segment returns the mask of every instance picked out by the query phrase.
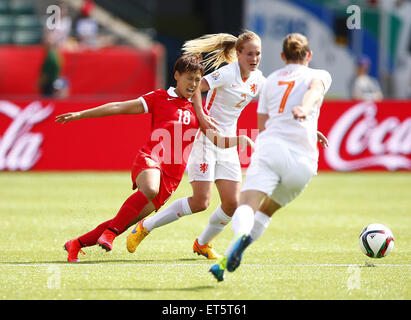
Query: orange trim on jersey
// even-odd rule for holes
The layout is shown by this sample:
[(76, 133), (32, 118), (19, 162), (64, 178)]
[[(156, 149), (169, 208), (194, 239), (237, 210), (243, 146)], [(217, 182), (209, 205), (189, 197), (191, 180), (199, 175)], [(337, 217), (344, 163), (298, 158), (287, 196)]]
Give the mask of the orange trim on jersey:
[(200, 136), (201, 132), (201, 130), (199, 129), (195, 137), (195, 140), (198, 140)]
[(207, 115), (209, 110), (210, 110), (215, 98), (217, 92), (217, 88), (214, 88), (212, 95), (206, 108), (206, 109)]

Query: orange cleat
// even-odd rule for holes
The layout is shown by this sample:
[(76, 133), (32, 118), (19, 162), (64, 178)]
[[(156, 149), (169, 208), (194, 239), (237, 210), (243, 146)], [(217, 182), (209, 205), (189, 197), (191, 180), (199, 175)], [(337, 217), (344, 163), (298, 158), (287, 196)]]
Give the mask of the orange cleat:
[(78, 255), (79, 252), (85, 255), (85, 253), (81, 250), (81, 246), (78, 240), (79, 239), (75, 239), (67, 241), (63, 247), (68, 253), (68, 256), (67, 261), (70, 262), (79, 262)]
[(213, 260), (219, 259), (221, 256), (213, 249), (212, 244), (207, 244), (201, 245), (198, 243), (198, 239), (196, 239), (193, 245), (193, 252), (199, 254), (197, 255), (202, 255), (208, 259)]
[(143, 221), (146, 219), (142, 219), (141, 221), (137, 223), (137, 224), (127, 238), (127, 250), (131, 253), (135, 252), (136, 249), (141, 242), (150, 232), (143, 226)]

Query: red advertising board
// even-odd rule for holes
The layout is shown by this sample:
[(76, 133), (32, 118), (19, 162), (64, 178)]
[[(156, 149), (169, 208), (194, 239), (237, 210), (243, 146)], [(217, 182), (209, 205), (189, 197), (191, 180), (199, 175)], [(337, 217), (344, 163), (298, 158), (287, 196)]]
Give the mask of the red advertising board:
[(62, 125), (54, 122), (56, 115), (71, 111), (77, 111), (102, 104), (109, 101), (61, 101), (33, 100), (9, 101), (1, 100), (0, 105), (0, 170), (124, 170), (129, 169), (136, 151), (149, 137), (150, 122), (148, 114), (135, 116), (120, 116), (95, 119), (86, 119)]
[[(116, 95), (130, 95), (143, 94), (163, 85), (160, 81), (159, 73), (162, 72), (162, 59), (164, 55), (164, 48), (157, 43), (148, 49), (138, 49), (128, 46), (113, 46), (97, 49), (99, 50), (88, 49), (72, 51), (68, 50), (60, 51), (58, 55), (61, 62), (61, 77), (68, 79), (70, 95), (76, 96), (87, 95), (111, 96)], [(0, 95), (39, 95), (38, 83), (41, 69), (46, 55), (46, 48), (41, 46), (24, 46), (2, 45), (0, 49)]]
[[(14, 171), (21, 170), (129, 170), (137, 149), (150, 137), (150, 114), (119, 116), (96, 119), (86, 119), (62, 125), (54, 122), (55, 116), (62, 113), (80, 110), (109, 102), (105, 100), (88, 101), (62, 100), (0, 100), (0, 170)], [(411, 101), (385, 101), (381, 103), (345, 101), (325, 101), (321, 109), (319, 128), (328, 138), (330, 146), (326, 149), (320, 147), (319, 170), (353, 171), (358, 170), (411, 170)], [(238, 127), (242, 134), (246, 133), (254, 139), (257, 134), (256, 102), (252, 102), (245, 110), (239, 120)], [(250, 151), (239, 154), (242, 164), (248, 166), (250, 158)]]
[(319, 123), (319, 130), (325, 133), (329, 141), (329, 147), (320, 152), (319, 169), (328, 169), (342, 171), (369, 170), (411, 170), (411, 101), (387, 101), (377, 103), (369, 101), (361, 102), (354, 102), (346, 101), (325, 103), (322, 108)]
[[(325, 101), (322, 106), (318, 126), (318, 130), (325, 134), (329, 143), (329, 147), (325, 149), (319, 145), (319, 170), (353, 171), (358, 170), (411, 170), (411, 101), (387, 101), (376, 103), (369, 101), (360, 102), (356, 101)], [(239, 120), (238, 128), (248, 128), (247, 132), (253, 138), (254, 131), (250, 129), (256, 127), (257, 123), (256, 110), (258, 104), (254, 102), (244, 111)], [(242, 164), (248, 164), (249, 157), (243, 155)]]

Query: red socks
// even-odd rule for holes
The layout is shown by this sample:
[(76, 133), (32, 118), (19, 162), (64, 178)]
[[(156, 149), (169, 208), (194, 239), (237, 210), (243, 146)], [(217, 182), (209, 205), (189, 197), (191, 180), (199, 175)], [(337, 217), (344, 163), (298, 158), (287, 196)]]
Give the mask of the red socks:
[(112, 221), (108, 227), (109, 229), (118, 235), (122, 233), (125, 229), (128, 223), (138, 216), (139, 214), (149, 201), (146, 197), (141, 191), (137, 191), (137, 192), (131, 195), (124, 203), (120, 209), (118, 213), (112, 220)]
[(114, 219), (112, 219), (102, 223), (93, 230), (79, 237), (78, 240), (79, 241), (81, 246), (84, 247), (92, 246), (96, 244), (98, 239), (101, 235), (108, 227), (112, 221)]
[(102, 223), (93, 230), (79, 237), (78, 239), (80, 243), (83, 247), (95, 245), (97, 241), (103, 232), (108, 229), (119, 235), (124, 232), (126, 227), (129, 222), (136, 218), (149, 201), (146, 197), (141, 191), (137, 191), (137, 192), (131, 195), (124, 203), (120, 209), (117, 215), (112, 219)]

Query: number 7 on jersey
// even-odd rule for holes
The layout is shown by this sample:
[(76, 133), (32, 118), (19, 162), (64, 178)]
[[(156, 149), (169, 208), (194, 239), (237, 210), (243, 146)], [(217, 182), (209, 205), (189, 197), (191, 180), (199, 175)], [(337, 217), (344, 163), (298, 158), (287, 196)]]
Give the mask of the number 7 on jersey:
[(278, 112), (279, 113), (283, 113), (285, 106), (286, 103), (289, 95), (294, 86), (295, 82), (296, 81), (278, 81), (278, 85), (287, 85), (287, 87), (282, 98)]

